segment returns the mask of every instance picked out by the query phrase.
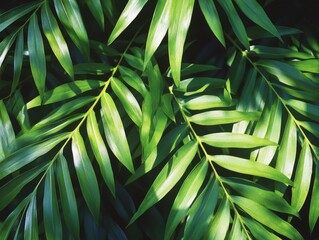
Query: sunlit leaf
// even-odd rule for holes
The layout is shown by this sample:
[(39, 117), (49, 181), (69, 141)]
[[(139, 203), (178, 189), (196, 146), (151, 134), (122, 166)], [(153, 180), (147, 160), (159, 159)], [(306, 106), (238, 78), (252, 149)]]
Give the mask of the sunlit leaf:
[(44, 95), (46, 78), (47, 71), (46, 70), (46, 64), (44, 48), (43, 42), (41, 34), (38, 23), (37, 15), (33, 14), (31, 18), (29, 23), (28, 32), (28, 47), (30, 62), (31, 69), (35, 84), (40, 95), (43, 100)]
[(210, 220), (214, 212), (217, 203), (218, 197), (219, 186), (217, 181), (212, 176), (211, 178), (202, 192), (197, 198), (194, 203), (190, 208), (184, 231), (184, 238), (189, 239), (201, 239), (206, 232), (209, 225)]
[(202, 159), (200, 163), (196, 165), (196, 166), (187, 177), (183, 183), (175, 199), (172, 207), (170, 211), (166, 225), (165, 232), (165, 239), (169, 239), (174, 231), (178, 224), (186, 214), (191, 205), (195, 199), (202, 184), (205, 178), (208, 166), (206, 159)]
[(245, 120), (249, 121), (254, 120), (258, 120), (260, 116), (260, 112), (241, 112), (232, 110), (230, 111), (219, 110), (215, 110), (213, 111), (209, 111), (193, 115), (189, 117), (189, 121), (193, 122), (200, 125), (206, 125), (210, 126), (214, 125), (225, 124), (234, 123)]
[(134, 71), (129, 68), (123, 67), (125, 66), (121, 66), (120, 65), (119, 70), (124, 81), (133, 88), (137, 91), (144, 97), (147, 91), (145, 86), (142, 80), (138, 74)]
[(106, 93), (102, 95), (101, 102), (102, 107), (101, 111), (102, 117), (106, 140), (107, 140), (109, 146), (114, 154), (118, 159), (130, 172), (134, 173), (134, 167), (129, 147), (123, 125), (115, 104), (113, 100), (109, 94)]
[(210, 156), (209, 160), (213, 162), (226, 169), (236, 172), (250, 175), (262, 177), (275, 180), (284, 183), (291, 185), (292, 185), (292, 181), (289, 179), (287, 177), (277, 170), (267, 165), (260, 163), (252, 161), (237, 157), (224, 155), (212, 155), (214, 156)]
[(16, 37), (16, 34), (12, 33), (11, 34), (5, 37), (0, 43), (0, 67), (1, 67), (4, 61), (6, 56), (12, 45)]
[(183, 175), (196, 154), (198, 147), (196, 142), (191, 141), (180, 148), (170, 161), (163, 167), (161, 171), (156, 178), (150, 188), (136, 213), (133, 216), (130, 221), (131, 224), (148, 209), (164, 197), (175, 185)]
[(171, 0), (159, 0), (156, 6), (148, 33), (145, 50), (144, 68), (145, 68), (147, 64), (160, 44), (167, 32), (172, 14), (172, 5), (173, 1)]
[(294, 185), (292, 189), (292, 193), (291, 204), (298, 212), (302, 207), (307, 197), (310, 186), (310, 184), (312, 176), (312, 169), (313, 161), (311, 152), (309, 144), (305, 141), (303, 144), (298, 161), (294, 181)]
[(187, 98), (184, 100), (182, 102), (184, 106), (185, 107), (191, 110), (201, 110), (213, 108), (222, 107), (227, 107), (232, 105), (227, 101), (221, 97), (212, 95), (198, 95), (200, 96), (191, 97)]
[(100, 170), (102, 174), (104, 180), (107, 185), (111, 191), (114, 196), (115, 194), (115, 183), (111, 164), (107, 149), (105, 145), (98, 126), (97, 120), (95, 114), (96, 113), (92, 110), (89, 114), (87, 120), (87, 131), (91, 146), (94, 154), (100, 167)]
[(12, 145), (15, 139), (15, 133), (10, 119), (5, 105), (3, 101), (1, 99), (0, 101), (0, 133), (1, 131), (0, 138), (0, 150), (2, 150), (0, 153), (0, 162), (2, 161), (9, 152), (10, 148)]
[(117, 96), (121, 102), (125, 110), (134, 123), (139, 127), (141, 126), (142, 122), (142, 114), (141, 109), (138, 102), (134, 96), (131, 92), (120, 80), (116, 78), (112, 78), (111, 83), (111, 85), (112, 89)]
[(80, 50), (83, 55), (88, 59), (89, 53), (89, 47), (88, 36), (83, 22), (78, 4), (75, 0), (54, 0), (55, 9), (60, 20), (63, 24), (67, 32), (74, 43)]
[(108, 40), (108, 44), (111, 44), (127, 27), (137, 16), (144, 6), (148, 0), (129, 0), (127, 4), (121, 14), (110, 36)]
[(261, 205), (247, 198), (245, 198), (237, 196), (232, 196), (232, 200), (233, 199), (235, 204), (237, 205), (252, 217), (261, 223), (272, 229), (277, 232), (291, 239), (303, 239), (299, 232), (289, 223), (285, 221)]
[(205, 135), (200, 137), (201, 141), (211, 146), (222, 148), (252, 148), (264, 146), (275, 145), (277, 144), (267, 139), (258, 138), (247, 134), (231, 133), (223, 132), (221, 133), (214, 133)]
[[(306, 59), (308, 60), (297, 61), (293, 61), (289, 63), (289, 64), (298, 69), (301, 71), (309, 72), (314, 73), (319, 73), (319, 60), (317, 59)], [(309, 57), (307, 58), (312, 58), (310, 57)]]
[(41, 15), (42, 24), (44, 33), (55, 55), (62, 66), (72, 79), (73, 77), (73, 70), (72, 61), (69, 52), (68, 47), (60, 30), (57, 22), (54, 16), (49, 7), (48, 3), (45, 3), (42, 8)]
[(181, 66), (183, 51), (183, 47), (185, 43), (186, 37), (192, 16), (193, 9), (194, 5), (194, 0), (176, 0), (178, 1), (173, 1), (171, 18), (175, 20), (171, 21), (168, 32), (168, 52), (170, 65), (173, 78), (175, 85), (179, 87), (180, 80), (180, 76)]
[(279, 240), (282, 238), (280, 238), (268, 230), (256, 221), (253, 220), (249, 218), (243, 217), (244, 222), (247, 226), (251, 232), (253, 236), (257, 239), (274, 240)]
[(100, 211), (100, 194), (98, 184), (94, 170), (90, 160), (87, 154), (83, 139), (80, 132), (76, 131), (73, 135), (72, 140), (72, 149), (74, 165), (82, 192), (89, 209), (92, 214), (97, 222), (98, 222)]

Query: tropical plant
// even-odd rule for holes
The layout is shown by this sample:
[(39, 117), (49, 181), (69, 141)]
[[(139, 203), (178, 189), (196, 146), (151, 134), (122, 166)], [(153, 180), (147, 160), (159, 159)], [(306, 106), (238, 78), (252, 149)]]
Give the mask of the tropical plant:
[[(1, 9), (0, 22), (0, 213), (0, 239), (173, 239), (306, 239), (318, 237), (319, 191), (318, 139), (319, 135), (319, 58), (318, 26), (313, 25), (312, 5), (308, 2), (290, 1), (283, 6), (282, 1), (262, 0), (160, 0), (156, 1), (138, 0), (121, 1), (105, 0), (41, 0), (32, 2), (14, 1)], [(296, 22), (295, 13), (307, 12), (302, 16)], [(271, 11), (285, 7), (286, 14)]]

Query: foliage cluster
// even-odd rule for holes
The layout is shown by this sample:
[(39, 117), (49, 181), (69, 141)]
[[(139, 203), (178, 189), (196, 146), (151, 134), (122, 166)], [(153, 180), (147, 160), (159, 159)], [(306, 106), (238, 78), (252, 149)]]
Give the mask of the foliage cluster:
[(319, 197), (319, 94), (319, 55), (318, 26), (312, 13), (314, 6), (311, 1), (235, 0), (85, 0), (41, 0), (29, 2), (14, 1), (0, 12), (0, 239), (268, 239), (306, 239), (318, 237)]

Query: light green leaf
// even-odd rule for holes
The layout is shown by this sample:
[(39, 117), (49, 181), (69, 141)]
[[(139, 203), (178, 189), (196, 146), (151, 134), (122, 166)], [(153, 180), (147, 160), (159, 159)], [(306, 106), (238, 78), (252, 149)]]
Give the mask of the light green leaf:
[(49, 4), (46, 2), (43, 6), (41, 11), (41, 15), (43, 31), (50, 45), (50, 46), (58, 60), (62, 66), (72, 79), (74, 78), (72, 62), (69, 52), (68, 47), (60, 30), (57, 22), (53, 14), (50, 9)]
[(31, 162), (47, 153), (58, 144), (62, 141), (67, 138), (69, 134), (67, 133), (62, 133), (50, 138), (49, 138), (39, 143), (34, 143), (28, 146), (22, 148), (13, 153), (6, 158), (1, 162), (0, 163), (0, 179), (1, 179), (7, 176), (17, 170), (18, 170)]
[(14, 64), (13, 81), (11, 87), (11, 93), (13, 93), (16, 89), (19, 83), (20, 78), (21, 74), (22, 66), (23, 62), (24, 40), (24, 33), (23, 28), (19, 33), (17, 37), (16, 45), (14, 53)]
[(249, 45), (248, 38), (245, 28), (231, 0), (218, 0), (219, 4), (221, 5), (225, 12), (231, 25), (233, 30), (235, 34), (238, 38), (245, 48), (245, 49), (249, 49)]
[(168, 163), (163, 167), (161, 171), (156, 178), (150, 188), (136, 213), (132, 217), (129, 224), (133, 223), (133, 222), (147, 210), (164, 197), (176, 184), (179, 180), (184, 174), (187, 168), (195, 156), (198, 148), (198, 144), (193, 141), (189, 141), (186, 145), (182, 146)]
[(6, 55), (11, 47), (13, 43), (16, 38), (16, 34), (15, 33), (11, 33), (11, 34), (5, 37), (0, 43), (0, 67), (2, 66), (3, 62), (5, 59)]
[(319, 116), (319, 109), (318, 105), (311, 104), (301, 101), (293, 99), (289, 99), (285, 101), (286, 104), (290, 106), (295, 110), (306, 117), (307, 117), (317, 122), (318, 122)]
[(275, 145), (277, 144), (267, 139), (264, 139), (256, 137), (246, 134), (232, 133), (222, 132), (220, 133), (214, 133), (205, 135), (200, 137), (201, 141), (211, 146), (222, 148), (252, 148), (266, 146)]
[(89, 0), (91, 1), (86, 1), (86, 3), (92, 14), (100, 26), (103, 31), (104, 29), (104, 19), (103, 8), (100, 0)]
[(29, 3), (18, 6), (9, 10), (5, 12), (0, 15), (0, 33), (14, 22), (20, 18), (27, 14), (37, 7), (42, 2), (31, 2), (33, 3)]
[[(288, 117), (285, 128), (280, 145), (280, 146), (276, 163), (276, 169), (277, 169), (284, 174), (285, 174), (290, 180), (293, 173), (294, 166), (296, 158), (297, 146), (297, 129), (295, 124), (292, 118)], [(284, 194), (286, 187), (285, 187), (281, 185), (276, 185), (276, 189)]]
[(144, 6), (148, 0), (129, 0), (127, 4), (121, 14), (110, 36), (108, 40), (108, 44), (110, 45), (127, 27), (137, 16)]
[(256, 220), (277, 232), (289, 238), (290, 239), (303, 239), (303, 238), (300, 234), (291, 224), (284, 220), (279, 217), (261, 205), (249, 199), (237, 196), (232, 196), (233, 201), (237, 205), (244, 211)]
[(95, 99), (95, 97), (90, 96), (87, 96), (83, 97), (78, 97), (73, 100), (70, 101), (55, 109), (34, 126), (36, 128), (45, 126), (48, 124), (53, 123), (60, 120), (64, 117), (67, 116), (73, 112), (85, 106), (89, 103), (93, 102)]
[(167, 93), (168, 94), (163, 94), (161, 98), (161, 108), (162, 110), (166, 115), (169, 118), (173, 121), (175, 122), (175, 115), (174, 110), (172, 105), (172, 101), (173, 97), (171, 94)]
[(43, 218), (46, 237), (49, 240), (62, 239), (62, 226), (59, 211), (58, 203), (56, 193), (54, 170), (52, 166), (50, 166), (45, 179), (44, 193), (43, 202)]
[(102, 87), (105, 83), (104, 81), (94, 80), (76, 80), (78, 81), (74, 81), (60, 85), (53, 89), (44, 93), (44, 98), (42, 104), (40, 97), (36, 97), (27, 103), (26, 107), (29, 109), (43, 105), (63, 101), (69, 99), (73, 97), (78, 96), (82, 93), (95, 89)]
[(138, 102), (134, 96), (131, 92), (120, 80), (116, 78), (112, 78), (111, 81), (111, 85), (112, 89), (121, 102), (124, 108), (128, 115), (132, 120), (138, 127), (141, 127), (142, 121), (142, 114), (141, 109)]
[(168, 32), (168, 48), (169, 60), (172, 74), (175, 85), (178, 86), (180, 82), (181, 66), (183, 51), (184, 46), (188, 30), (192, 16), (193, 9), (194, 5), (194, 0), (178, 0), (173, 2), (172, 10), (172, 14), (171, 16), (174, 21), (171, 21)]
[(115, 196), (115, 184), (114, 177), (110, 160), (107, 149), (105, 145), (98, 126), (97, 120), (95, 114), (93, 110), (89, 112), (87, 120), (87, 131), (90, 142), (93, 152), (100, 167), (100, 170), (104, 180), (107, 185), (114, 196)]
[(109, 94), (106, 93), (102, 95), (101, 102), (102, 107), (101, 112), (106, 139), (110, 148), (119, 161), (132, 173), (134, 173), (134, 167), (130, 151), (123, 125), (119, 114), (115, 104), (113, 100)]
[(104, 63), (79, 63), (81, 64), (76, 64), (74, 67), (74, 73), (77, 74), (84, 74), (99, 75), (103, 75), (112, 71), (113, 69), (114, 68)]
[(258, 120), (260, 116), (260, 112), (243, 112), (232, 110), (228, 111), (222, 110), (216, 110), (212, 111), (209, 111), (193, 115), (187, 119), (190, 121), (200, 125), (210, 125), (208, 126), (216, 125), (234, 123), (245, 120), (250, 121), (254, 121)]
[(319, 164), (316, 164), (315, 172), (315, 176), (313, 185), (310, 203), (309, 218), (309, 223), (310, 231), (313, 232), (315, 226), (317, 221), (318, 221), (319, 213), (318, 203), (319, 201)]
[(22, 212), (30, 201), (31, 195), (29, 195), (18, 204), (14, 209), (2, 223), (0, 226), (0, 239), (6, 240), (7, 238), (8, 240), (9, 235), (17, 220), (20, 216)]
[(312, 92), (318, 92), (319, 88), (319, 87), (297, 69), (293, 67), (286, 63), (274, 60), (261, 60), (257, 62), (257, 65), (260, 66), (268, 72), (273, 75), (277, 77), (280, 82), (289, 86)]
[(211, 177), (209, 181), (206, 186), (202, 192), (197, 198), (194, 203), (191, 207), (186, 221), (184, 233), (184, 239), (201, 239), (203, 235), (207, 232), (208, 227), (216, 206), (218, 198), (219, 186), (217, 180)]
[(197, 195), (199, 190), (202, 185), (206, 175), (208, 166), (206, 159), (202, 159), (194, 168), (189, 174), (186, 178), (181, 187), (175, 199), (167, 220), (165, 231), (165, 239), (170, 239), (171, 236), (179, 223), (186, 215), (188, 210), (195, 199)]
[(65, 222), (68, 228), (72, 234), (75, 239), (79, 239), (80, 230), (79, 225), (79, 221), (78, 210), (75, 196), (72, 184), (68, 166), (67, 162), (65, 158), (61, 152), (57, 160), (57, 167), (56, 172), (60, 195), (62, 210)]
[(144, 69), (147, 65), (156, 50), (162, 41), (168, 29), (170, 23), (170, 19), (172, 15), (172, 9), (173, 11), (172, 5), (173, 1), (171, 0), (159, 0), (156, 6), (148, 33), (145, 50)]
[[(303, 71), (313, 73), (319, 73), (319, 60), (317, 59), (306, 59), (308, 60), (298, 61), (293, 61), (289, 62), (289, 64), (301, 71)], [(311, 56), (307, 58), (312, 58)]]
[(255, 239), (274, 240), (280, 240), (282, 239), (267, 230), (260, 224), (258, 222), (251, 219), (250, 218), (242, 217), (246, 226), (247, 226), (252, 234), (255, 238)]
[(38, 23), (37, 16), (35, 13), (31, 18), (29, 23), (28, 32), (28, 47), (30, 62), (31, 70), (34, 80), (35, 84), (40, 95), (43, 100), (45, 88), (46, 74), (46, 64), (44, 48), (43, 42), (41, 34)]
[(124, 56), (124, 58), (129, 65), (133, 68), (138, 70), (142, 72), (143, 70), (144, 72), (143, 65), (143, 56), (137, 56), (127, 53), (125, 53)]
[(160, 103), (161, 97), (163, 93), (163, 81), (162, 77), (161, 72), (158, 65), (157, 64), (153, 66), (150, 64), (149, 64), (146, 71), (147, 71), (149, 84), (150, 91), (150, 95), (152, 100), (152, 104), (153, 114), (158, 107)]
[(223, 33), (223, 29), (221, 25), (218, 12), (215, 6), (214, 1), (206, 0), (199, 0), (199, 4), (202, 12), (210, 28), (214, 34), (223, 46), (226, 47), (225, 41)]
[(1, 131), (0, 138), (0, 151), (1, 149), (0, 156), (0, 162), (4, 159), (7, 154), (9, 154), (9, 151), (13, 144), (15, 140), (15, 133), (5, 105), (1, 99), (0, 102), (0, 133)]
[(26, 212), (25, 219), (24, 238), (26, 240), (35, 240), (39, 239), (38, 227), (37, 212), (36, 195), (34, 192), (30, 202)]
[(55, 9), (60, 20), (64, 26), (67, 32), (74, 43), (78, 48), (84, 56), (87, 60), (89, 56), (89, 44), (88, 37), (81, 15), (80, 10), (76, 1), (74, 0), (54, 0)]
[(247, 239), (247, 236), (244, 235), (241, 225), (241, 221), (240, 221), (238, 216), (237, 213), (234, 217), (231, 230), (229, 234), (229, 238), (227, 239), (233, 240), (237, 239), (240, 235), (240, 237), (239, 239), (243, 240)]
[(0, 196), (2, 196), (0, 200), (0, 210), (2, 211), (7, 205), (11, 203), (26, 185), (39, 175), (42, 172), (47, 168), (47, 164), (42, 164), (23, 173), (15, 177), (11, 180), (4, 184), (0, 187)]
[(196, 77), (187, 79), (181, 81), (179, 87), (174, 87), (174, 91), (178, 91), (185, 92), (185, 96), (187, 96), (191, 94), (194, 94), (198, 92), (202, 92), (206, 90), (214, 89), (219, 88), (224, 88), (226, 81), (223, 79), (216, 78), (200, 77)]
[(142, 162), (144, 162), (146, 157), (148, 157), (149, 156), (145, 155), (147, 146), (148, 146), (150, 139), (150, 135), (152, 124), (152, 113), (153, 115), (152, 101), (151, 94), (149, 93), (147, 93), (142, 104), (142, 124), (140, 130), (140, 137), (141, 145), (143, 150), (142, 154)]
[(79, 131), (76, 131), (72, 137), (72, 149), (74, 165), (78, 178), (82, 193), (90, 211), (95, 219), (97, 223), (99, 219), (100, 209), (100, 195), (99, 188), (95, 173), (93, 167), (89, 158), (87, 154), (83, 139)]
[(209, 160), (213, 162), (226, 169), (236, 172), (249, 175), (267, 178), (291, 185), (293, 184), (291, 180), (289, 179), (283, 174), (274, 168), (264, 164), (237, 157), (230, 156), (226, 155), (212, 155), (214, 156), (210, 156)]
[(292, 189), (292, 193), (291, 204), (298, 212), (301, 209), (304, 204), (307, 197), (310, 186), (310, 184), (312, 176), (312, 169), (313, 161), (311, 152), (310, 147), (306, 141), (304, 141), (301, 152), (299, 157), (294, 180), (294, 185)]
[(169, 132), (165, 135), (162, 138), (157, 147), (157, 148), (153, 149), (153, 150), (144, 162), (128, 180), (127, 183), (128, 184), (134, 181), (153, 169), (159, 164), (167, 157), (169, 153), (176, 149), (176, 147), (184, 138), (187, 135), (188, 131), (187, 125), (183, 124), (180, 124), (174, 128)]
[(123, 66), (119, 66), (119, 70), (124, 81), (138, 92), (144, 97), (147, 91), (144, 83), (143, 82), (143, 81), (137, 73), (129, 68), (127, 68)]
[(221, 97), (212, 95), (198, 95), (200, 96), (190, 97), (182, 100), (182, 105), (190, 110), (201, 110), (213, 108), (222, 107), (226, 107), (231, 106), (231, 104)]
[(252, 181), (247, 180), (238, 178), (222, 178), (223, 182), (232, 188), (239, 194), (242, 196), (252, 200), (258, 203), (271, 210), (290, 214), (295, 216), (299, 216), (298, 211), (296, 210), (287, 203), (286, 200), (277, 194), (269, 190), (264, 188), (260, 185)]
[(212, 219), (209, 228), (207, 235), (206, 235), (208, 239), (212, 239), (221, 240), (225, 239), (230, 222), (230, 205), (228, 200), (225, 196), (224, 198), (220, 204), (218, 209), (215, 215)]
[(268, 17), (263, 8), (259, 4), (256, 0), (235, 0), (236, 3), (243, 13), (250, 19), (258, 25), (266, 30), (278, 38), (282, 41), (282, 40), (279, 33), (276, 28)]
[[(291, 58), (296, 59), (294, 58), (301, 59), (306, 59), (313, 58), (313, 56), (303, 52), (298, 52), (294, 50), (286, 48), (271, 47), (267, 46), (259, 45), (252, 45), (254, 46), (250, 46), (250, 50), (248, 54), (253, 56), (257, 56), (264, 59), (265, 58), (276, 59)], [(294, 61), (293, 60), (290, 64), (294, 65), (295, 61)], [(297, 63), (299, 62), (298, 60)], [(303, 62), (305, 61), (300, 61)]]

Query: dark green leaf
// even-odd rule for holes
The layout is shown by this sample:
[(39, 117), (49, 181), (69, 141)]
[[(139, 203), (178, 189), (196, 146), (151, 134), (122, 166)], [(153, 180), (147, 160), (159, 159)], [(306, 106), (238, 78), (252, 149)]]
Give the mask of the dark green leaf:
[(31, 199), (28, 207), (26, 213), (25, 219), (24, 238), (26, 240), (35, 240), (39, 239), (38, 227), (37, 208), (36, 199), (36, 195), (34, 192), (33, 195)]
[(88, 6), (92, 14), (102, 29), (103, 31), (104, 29), (104, 17), (102, 5), (100, 0), (92, 0), (90, 1), (86, 1), (86, 3)]
[(281, 40), (282, 40), (276, 28), (272, 23), (263, 9), (258, 3), (257, 1), (253, 0), (235, 0), (236, 3), (244, 14), (254, 22)]
[(16, 37), (16, 34), (12, 33), (4, 38), (0, 43), (0, 67), (1, 67), (6, 56), (14, 41)]
[(285, 101), (287, 105), (291, 106), (292, 108), (301, 114), (315, 121), (318, 121), (319, 117), (319, 110), (318, 105), (311, 104), (301, 101), (293, 99), (290, 99)]
[(120, 65), (119, 70), (124, 81), (133, 88), (137, 91), (144, 97), (147, 91), (142, 79), (139, 76), (136, 72), (128, 68), (121, 66)]
[(68, 166), (65, 158), (61, 153), (57, 160), (57, 173), (56, 171), (58, 183), (60, 195), (62, 209), (64, 217), (65, 223), (75, 239), (79, 239), (80, 230), (79, 225), (79, 221), (78, 210), (75, 196), (72, 184)]
[(318, 203), (319, 201), (319, 164), (316, 164), (315, 172), (315, 176), (313, 186), (311, 197), (309, 215), (309, 221), (310, 231), (313, 232), (315, 226), (317, 221), (318, 221), (319, 213)]
[(13, 153), (6, 158), (1, 162), (0, 163), (0, 179), (1, 179), (30, 163), (39, 157), (40, 157), (47, 153), (58, 144), (62, 141), (67, 138), (69, 134), (67, 133), (61, 133), (63, 134), (56, 135), (56, 136), (45, 140), (39, 143), (34, 143), (28, 146), (22, 148)]
[(234, 32), (238, 38), (245, 48), (245, 49), (249, 49), (249, 45), (248, 38), (245, 28), (231, 0), (218, 0), (219, 4), (221, 5), (225, 12), (231, 25)]
[(218, 12), (215, 6), (214, 1), (206, 0), (199, 0), (200, 7), (203, 14), (210, 28), (214, 34), (223, 46), (226, 47), (226, 46), (223, 33), (223, 29), (221, 25)]
[(84, 74), (99, 75), (103, 75), (112, 71), (113, 69), (114, 68), (104, 63), (82, 63), (74, 66), (74, 73), (77, 74)]
[(279, 237), (272, 233), (267, 230), (260, 224), (258, 222), (251, 219), (250, 218), (242, 217), (244, 221), (245, 225), (247, 225), (247, 226), (253, 235), (256, 239), (273, 240), (282, 240)]
[[(313, 58), (313, 56), (303, 52), (298, 52), (294, 50), (286, 48), (271, 47), (267, 46), (258, 45), (254, 45), (250, 47), (249, 55), (255, 56), (255, 55), (262, 58), (278, 59), (287, 58), (291, 58), (296, 59), (294, 58), (302, 59), (306, 59)], [(292, 61), (290, 64), (298, 63), (300, 61), (294, 62), (296, 61)], [(301, 63), (303, 62), (305, 61), (301, 61)]]
[(180, 148), (170, 161), (165, 165), (154, 181), (150, 188), (136, 213), (132, 217), (129, 224), (133, 223), (133, 222), (147, 210), (164, 197), (176, 184), (179, 180), (184, 174), (187, 168), (193, 159), (196, 153), (199, 145), (195, 142), (191, 141), (187, 143), (187, 144)]
[(23, 61), (24, 42), (24, 32), (25, 31), (21, 30), (18, 35), (17, 39), (16, 44), (14, 55), (14, 73), (13, 80), (11, 88), (11, 92), (13, 92), (15, 91), (20, 79)]
[(49, 240), (62, 239), (62, 226), (60, 217), (58, 204), (56, 192), (54, 172), (54, 170), (52, 166), (52, 164), (47, 172), (47, 174), (45, 180), (44, 192), (43, 203), (43, 216), (46, 238)]
[(0, 133), (1, 131), (0, 138), (0, 162), (4, 159), (7, 154), (9, 154), (9, 151), (13, 144), (15, 140), (15, 133), (5, 105), (1, 99), (0, 101)]
[(109, 94), (105, 93), (101, 99), (101, 103), (102, 107), (101, 112), (103, 123), (105, 134), (105, 136), (109, 146), (114, 154), (118, 159), (130, 172), (134, 173), (134, 167), (129, 147), (123, 125), (115, 104), (113, 100)]
[(30, 62), (31, 69), (35, 84), (40, 95), (43, 100), (44, 97), (45, 86), (46, 78), (46, 64), (44, 48), (43, 42), (41, 34), (38, 23), (37, 15), (35, 13), (31, 18), (29, 23), (28, 32), (28, 47)]

